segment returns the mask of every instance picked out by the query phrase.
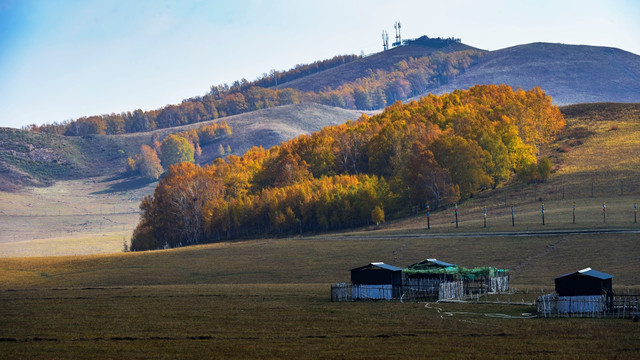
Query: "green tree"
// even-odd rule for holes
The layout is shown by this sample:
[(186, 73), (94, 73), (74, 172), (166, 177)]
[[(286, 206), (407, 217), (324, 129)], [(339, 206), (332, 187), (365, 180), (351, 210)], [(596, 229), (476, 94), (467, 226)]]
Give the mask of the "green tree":
[(184, 137), (176, 135), (168, 135), (163, 141), (160, 147), (161, 155), (161, 164), (166, 168), (171, 165), (185, 162), (194, 163), (194, 152), (195, 154), (194, 146)]

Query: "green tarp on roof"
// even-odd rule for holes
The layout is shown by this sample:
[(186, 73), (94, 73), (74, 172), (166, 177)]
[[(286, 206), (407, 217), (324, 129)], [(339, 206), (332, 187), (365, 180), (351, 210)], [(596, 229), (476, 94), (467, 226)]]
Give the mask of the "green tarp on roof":
[(502, 276), (508, 274), (509, 270), (507, 269), (500, 269), (493, 267), (480, 267), (469, 269), (462, 267), (454, 266), (442, 268), (443, 267), (429, 267), (419, 266), (420, 263), (411, 265), (405, 269), (403, 269), (403, 272), (408, 275), (450, 275), (457, 279), (466, 280), (472, 280), (476, 278), (480, 278)]

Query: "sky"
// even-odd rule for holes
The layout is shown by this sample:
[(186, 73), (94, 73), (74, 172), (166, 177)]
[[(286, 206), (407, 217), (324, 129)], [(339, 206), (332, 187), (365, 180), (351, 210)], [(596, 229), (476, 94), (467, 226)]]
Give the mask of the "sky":
[(102, 0), (0, 0), (0, 127), (19, 128), (26, 125), (59, 122), (84, 116), (157, 109), (192, 97), (205, 95), (212, 85), (228, 83), (244, 78), (251, 81), (274, 69), (281, 70), (342, 54), (371, 54), (382, 50), (381, 31), (386, 30), (393, 41), (395, 21), (401, 22), (403, 39), (423, 36), (461, 38), (463, 43), (488, 51), (533, 42), (546, 42), (615, 47), (640, 55), (640, 0), (544, 0), (530, 1), (508, 0), (409, 1), (347, 0), (236, 0), (232, 1), (204, 0)]

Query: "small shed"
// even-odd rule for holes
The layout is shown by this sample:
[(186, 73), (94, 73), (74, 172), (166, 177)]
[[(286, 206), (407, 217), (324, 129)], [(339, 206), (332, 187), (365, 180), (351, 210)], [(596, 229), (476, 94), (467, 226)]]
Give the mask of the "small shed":
[(386, 264), (382, 262), (373, 262), (367, 265), (352, 269), (351, 270), (352, 293), (353, 299), (391, 299), (401, 296), (402, 290), (402, 268)]
[(572, 273), (565, 274), (556, 278), (555, 279), (555, 289), (559, 296), (581, 296), (604, 295), (612, 295), (612, 281), (613, 275), (608, 274), (594, 270), (589, 267)]
[(352, 284), (363, 285), (402, 285), (402, 268), (386, 264), (382, 262), (373, 262), (367, 265), (352, 269), (351, 270), (351, 280)]
[(557, 294), (557, 300), (556, 311), (561, 314), (589, 314), (602, 313), (611, 308), (611, 300), (613, 296), (612, 283), (613, 275), (600, 272), (592, 269), (590, 267), (555, 278), (555, 287)]

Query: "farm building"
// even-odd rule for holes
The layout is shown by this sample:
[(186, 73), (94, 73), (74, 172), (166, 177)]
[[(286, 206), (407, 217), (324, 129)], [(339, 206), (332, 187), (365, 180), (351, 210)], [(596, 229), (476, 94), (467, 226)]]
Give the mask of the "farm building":
[(410, 298), (417, 300), (430, 301), (451, 298), (458, 298), (464, 296), (463, 284), (461, 280), (458, 276), (460, 269), (457, 265), (438, 260), (434, 258), (431, 258), (420, 262), (409, 265), (403, 272), (406, 288), (406, 292)]
[(466, 295), (505, 291), (508, 290), (509, 278), (508, 270), (487, 267), (468, 269), (446, 262), (431, 258), (411, 265), (404, 269), (379, 262), (369, 264), (351, 270), (351, 284), (343, 283), (332, 285), (332, 301), (346, 301), (370, 299), (396, 299), (404, 297), (408, 300), (421, 301), (432, 301), (462, 298)]
[(494, 267), (481, 267), (469, 269), (435, 259), (428, 259), (421, 262), (410, 265), (402, 271), (406, 276), (405, 283), (411, 292), (422, 297), (436, 297), (440, 300), (454, 298), (460, 298), (466, 295), (507, 291), (509, 287), (509, 271), (505, 269), (498, 269)]
[(590, 268), (586, 268), (581, 270), (563, 275), (555, 278), (555, 289), (559, 296), (597, 296), (609, 294), (610, 296), (613, 292), (612, 287), (612, 281), (613, 275), (608, 274), (597, 271)]
[(382, 262), (374, 262), (367, 265), (352, 269), (351, 270), (352, 295), (353, 299), (385, 299), (389, 300), (393, 298), (399, 298), (402, 293), (402, 268), (386, 264)]
[(602, 314), (612, 308), (613, 293), (612, 282), (613, 275), (608, 274), (594, 270), (589, 267), (578, 271), (562, 275), (555, 279), (555, 293), (542, 296), (538, 299), (538, 311), (542, 313), (557, 314), (569, 316), (573, 314)]

